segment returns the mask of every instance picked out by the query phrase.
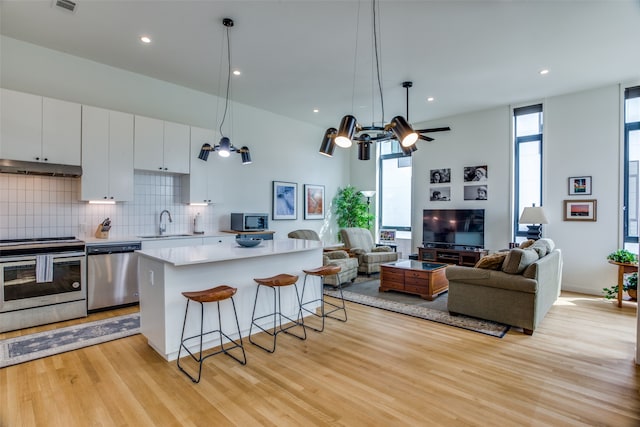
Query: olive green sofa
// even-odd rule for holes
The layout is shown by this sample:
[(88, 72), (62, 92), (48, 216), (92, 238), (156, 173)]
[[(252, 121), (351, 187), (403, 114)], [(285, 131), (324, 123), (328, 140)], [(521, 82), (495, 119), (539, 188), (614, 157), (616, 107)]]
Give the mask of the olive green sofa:
[[(563, 260), (561, 250), (557, 249), (551, 239), (540, 239), (530, 247), (525, 249), (517, 248), (505, 253), (490, 255), (484, 263), (486, 268), (457, 266), (449, 266), (446, 270), (446, 275), (449, 282), (448, 301), (448, 309), (451, 314), (462, 314), (522, 328), (525, 334), (531, 335), (557, 299), (560, 293)], [(484, 262), (482, 258), (476, 266)]]

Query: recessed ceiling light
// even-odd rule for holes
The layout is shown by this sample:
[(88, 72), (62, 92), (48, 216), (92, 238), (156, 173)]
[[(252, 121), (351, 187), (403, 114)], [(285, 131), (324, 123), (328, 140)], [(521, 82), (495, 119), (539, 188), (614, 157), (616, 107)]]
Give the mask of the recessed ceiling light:
[(235, 70), (234, 69), (233, 74), (237, 76), (241, 75), (241, 71), (239, 70)]
[(549, 73), (549, 70), (547, 69), (543, 69), (538, 73), (541, 75), (545, 75)]
[(427, 100), (428, 102), (432, 102), (436, 99), (433, 97), (428, 97)]
[(314, 109), (313, 111), (314, 113), (318, 113), (319, 111), (319, 109)]
[(140, 41), (146, 44), (152, 43), (151, 42), (151, 38), (147, 36), (141, 36), (140, 39)]

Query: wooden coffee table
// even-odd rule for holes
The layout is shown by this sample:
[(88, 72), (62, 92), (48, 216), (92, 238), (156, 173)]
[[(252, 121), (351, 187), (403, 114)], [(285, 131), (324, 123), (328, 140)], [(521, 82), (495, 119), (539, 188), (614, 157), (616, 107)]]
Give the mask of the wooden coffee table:
[(412, 260), (399, 260), (399, 261), (381, 265), (381, 274), (379, 292), (385, 292), (391, 290), (399, 291), (418, 295), (424, 299), (431, 301), (439, 295), (448, 290), (448, 281), (445, 274), (445, 268), (449, 265), (442, 263), (427, 262)]

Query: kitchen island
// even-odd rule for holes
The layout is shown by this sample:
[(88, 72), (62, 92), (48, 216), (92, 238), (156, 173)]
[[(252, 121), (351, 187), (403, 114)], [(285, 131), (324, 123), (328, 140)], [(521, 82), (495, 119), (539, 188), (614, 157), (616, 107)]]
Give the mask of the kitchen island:
[[(282, 273), (299, 275), (298, 288), (302, 293), (303, 269), (311, 269), (322, 265), (322, 242), (297, 239), (281, 239), (262, 242), (259, 246), (251, 248), (240, 247), (236, 242), (223, 242), (212, 245), (188, 246), (137, 251), (139, 255), (138, 274), (140, 301), (141, 333), (147, 338), (149, 345), (168, 361), (177, 359), (186, 301), (181, 292), (203, 290), (224, 284), (239, 289), (234, 297), (242, 337), (249, 334), (257, 284), (252, 279), (267, 277)], [(233, 339), (237, 338), (231, 303), (223, 300), (221, 307), (223, 330)], [(293, 287), (282, 289), (282, 312), (291, 317), (296, 317), (297, 305)], [(192, 304), (184, 336), (192, 336), (199, 332), (200, 310), (198, 304)], [(262, 289), (256, 310), (256, 316), (272, 311), (273, 297)], [(216, 304), (205, 304), (205, 330), (217, 329)], [(320, 291), (317, 281), (309, 282), (305, 295), (305, 301), (320, 298)], [(203, 346), (209, 348), (220, 345), (215, 333), (206, 337)], [(261, 325), (268, 329), (273, 321), (262, 321)]]

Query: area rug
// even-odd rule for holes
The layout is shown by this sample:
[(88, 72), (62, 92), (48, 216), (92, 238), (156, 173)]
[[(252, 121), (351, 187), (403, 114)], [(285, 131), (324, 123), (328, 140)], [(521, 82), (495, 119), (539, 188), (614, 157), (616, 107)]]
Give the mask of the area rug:
[(140, 332), (140, 320), (139, 313), (135, 313), (102, 320), (21, 336), (0, 341), (0, 368), (17, 364), (105, 342), (133, 335)]
[[(469, 330), (500, 338), (506, 334), (510, 326), (494, 322), (461, 315), (451, 316), (446, 309), (447, 303), (447, 294), (442, 294), (432, 301), (424, 300), (418, 296), (396, 292), (378, 292), (379, 280), (370, 280), (362, 282), (357, 281), (354, 284), (343, 286), (344, 299), (351, 302), (407, 315), (444, 324)], [(339, 291), (331, 286), (326, 286), (324, 292), (326, 296), (339, 297)]]

